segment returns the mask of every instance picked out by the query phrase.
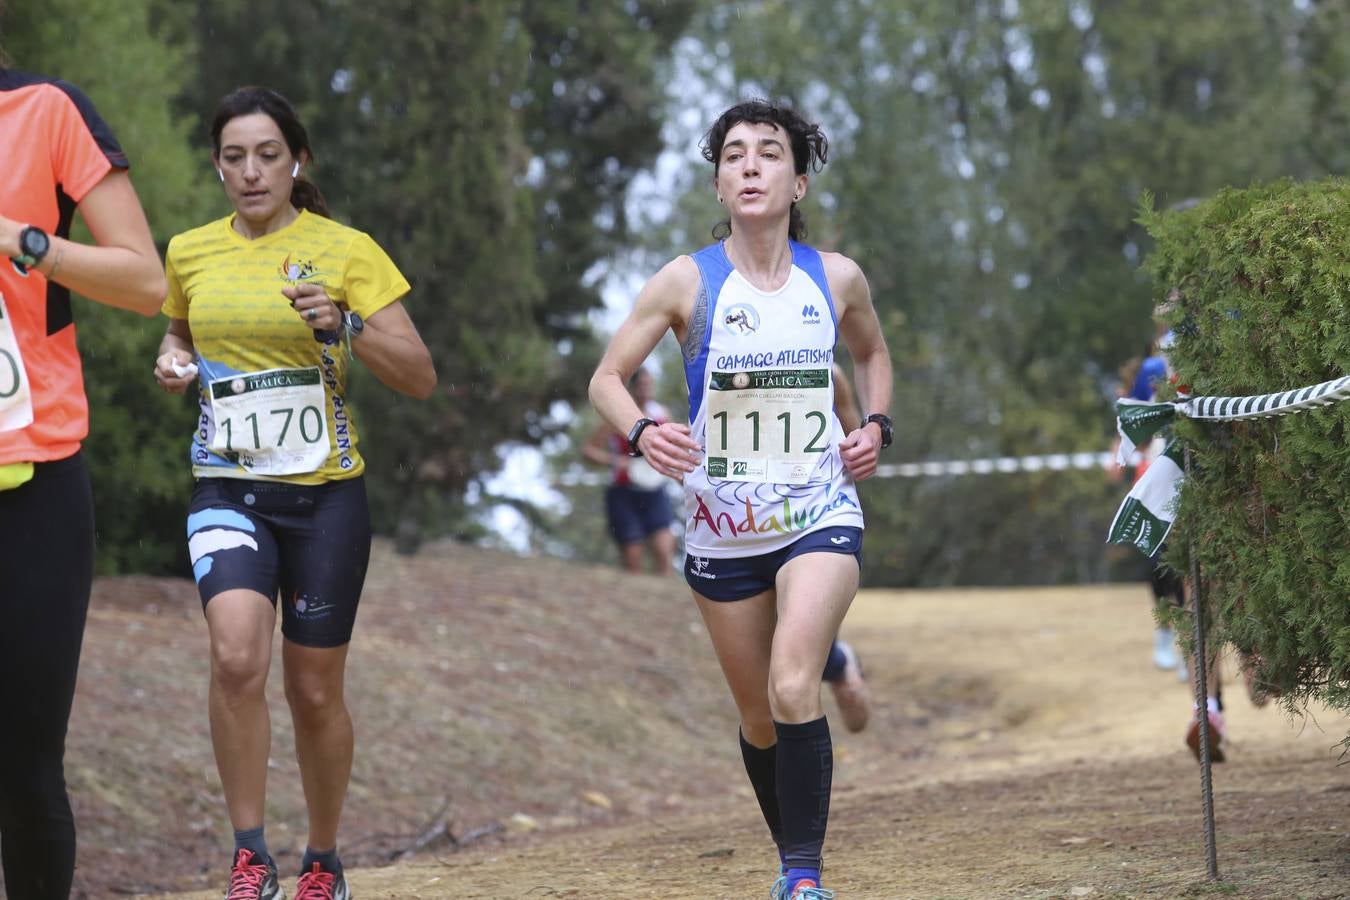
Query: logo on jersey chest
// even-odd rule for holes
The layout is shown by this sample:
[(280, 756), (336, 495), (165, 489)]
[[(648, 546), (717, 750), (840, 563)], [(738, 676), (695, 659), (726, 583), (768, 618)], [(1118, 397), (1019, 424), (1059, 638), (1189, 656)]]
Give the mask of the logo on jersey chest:
[(807, 325), (813, 325), (820, 324), (821, 320), (821, 315), (817, 307), (809, 303), (802, 308), (802, 324)]
[(727, 309), (724, 314), (722, 323), (726, 330), (734, 336), (742, 336), (755, 333), (759, 329), (761, 322), (760, 316), (753, 306), (746, 304), (735, 304)]
[(279, 272), (283, 280), (293, 284), (313, 279), (319, 274), (314, 263), (310, 260), (295, 258), (288, 254), (279, 268)]

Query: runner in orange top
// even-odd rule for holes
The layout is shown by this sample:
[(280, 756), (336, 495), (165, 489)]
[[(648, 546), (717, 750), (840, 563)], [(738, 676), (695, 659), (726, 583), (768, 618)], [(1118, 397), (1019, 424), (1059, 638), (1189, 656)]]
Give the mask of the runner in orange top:
[[(67, 83), (10, 69), (0, 55), (0, 256), (0, 622), (0, 717), (7, 734), (0, 742), (0, 848), (7, 894), (13, 900), (65, 898), (70, 894), (75, 855), (75, 828), (63, 776), (64, 741), (73, 697), (92, 574), (94, 522), (89, 479), (79, 448), (89, 425), (70, 296), (72, 290), (99, 302), (153, 315), (164, 295), (165, 280), (146, 220), (129, 178), (127, 158), (87, 97)], [(95, 246), (66, 238), (76, 209), (93, 235)]]

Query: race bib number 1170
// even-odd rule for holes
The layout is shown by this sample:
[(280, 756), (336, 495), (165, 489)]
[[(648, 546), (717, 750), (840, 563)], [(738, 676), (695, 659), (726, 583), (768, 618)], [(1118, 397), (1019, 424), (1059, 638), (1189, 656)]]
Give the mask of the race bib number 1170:
[(832, 429), (833, 395), (829, 369), (739, 371), (710, 373), (706, 420), (707, 472), (709, 477), (735, 481), (802, 484), (808, 483), (823, 453), (829, 448)]
[(284, 475), (317, 471), (328, 458), (330, 450), (327, 428), (326, 399), (319, 369), (310, 367), (298, 369), (275, 369), (220, 378), (211, 382), (208, 388), (214, 426), (210, 444), (212, 450), (253, 473), (267, 475)]

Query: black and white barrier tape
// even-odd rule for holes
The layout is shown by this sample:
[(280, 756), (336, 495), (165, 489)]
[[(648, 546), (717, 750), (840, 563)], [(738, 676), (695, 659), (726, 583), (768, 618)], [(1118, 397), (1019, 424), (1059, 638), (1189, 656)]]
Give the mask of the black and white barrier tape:
[(1281, 416), (1320, 406), (1325, 406), (1350, 398), (1350, 375), (1303, 388), (1260, 395), (1225, 397), (1196, 397), (1178, 401), (1175, 405), (1179, 414), (1188, 418), (1211, 421), (1230, 421)]
[[(931, 461), (916, 463), (880, 464), (874, 477), (885, 478), (912, 478), (1016, 473), (1045, 471), (1100, 470), (1115, 467), (1114, 458), (1110, 452), (1076, 452), (1013, 457), (1009, 456), (962, 460)], [(574, 470), (560, 474), (556, 482), (562, 486), (598, 486), (610, 483), (610, 476), (600, 472)], [(1142, 458), (1136, 453), (1132, 461), (1136, 465)]]

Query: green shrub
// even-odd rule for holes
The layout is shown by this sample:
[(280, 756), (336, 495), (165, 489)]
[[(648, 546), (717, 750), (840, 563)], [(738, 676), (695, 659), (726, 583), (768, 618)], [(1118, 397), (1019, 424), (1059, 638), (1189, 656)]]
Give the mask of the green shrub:
[[(1257, 657), (1257, 678), (1282, 692), (1291, 710), (1313, 698), (1350, 710), (1350, 454), (1346, 436), (1350, 404), (1344, 403), (1282, 418), (1209, 425), (1182, 419), (1177, 432), (1194, 449), (1194, 473), (1185, 485), (1167, 560), (1184, 571), (1193, 540), (1208, 587), (1212, 639)], [(1227, 189), (1193, 208), (1178, 212), (1156, 212), (1147, 197), (1140, 219), (1157, 243), (1146, 264), (1154, 277), (1159, 298), (1174, 301), (1165, 316), (1177, 336), (1170, 357), (1180, 383), (1197, 395), (1247, 395), (1309, 385), (1350, 373), (1350, 180), (1332, 179), (1313, 183), (1277, 182), (1243, 190)]]

